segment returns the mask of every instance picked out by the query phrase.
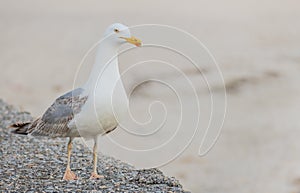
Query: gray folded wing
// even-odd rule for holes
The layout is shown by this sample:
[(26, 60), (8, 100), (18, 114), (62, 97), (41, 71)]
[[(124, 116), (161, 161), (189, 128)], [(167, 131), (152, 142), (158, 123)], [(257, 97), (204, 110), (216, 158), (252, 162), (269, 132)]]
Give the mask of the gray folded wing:
[(28, 133), (34, 136), (39, 136), (60, 137), (64, 137), (68, 136), (70, 129), (67, 124), (73, 119), (75, 114), (79, 113), (82, 107), (85, 103), (87, 99), (87, 96), (82, 96), (83, 90), (82, 88), (78, 88), (67, 93), (56, 99), (54, 103), (49, 107), (42, 117), (34, 121), (31, 126), (28, 130)]

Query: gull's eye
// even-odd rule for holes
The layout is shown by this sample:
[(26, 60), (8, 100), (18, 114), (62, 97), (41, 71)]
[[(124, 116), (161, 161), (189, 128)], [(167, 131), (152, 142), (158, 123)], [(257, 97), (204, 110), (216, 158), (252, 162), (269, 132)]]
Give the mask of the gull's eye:
[(119, 33), (119, 30), (118, 29), (114, 29), (115, 34), (116, 33)]

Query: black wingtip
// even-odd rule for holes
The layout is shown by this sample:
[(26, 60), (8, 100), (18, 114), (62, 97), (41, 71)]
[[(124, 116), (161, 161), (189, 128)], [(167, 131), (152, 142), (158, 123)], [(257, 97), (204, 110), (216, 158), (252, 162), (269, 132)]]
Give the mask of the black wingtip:
[(28, 135), (27, 131), (28, 127), (31, 122), (27, 122), (23, 123), (16, 123), (9, 126), (8, 128), (13, 128), (15, 129), (11, 131), (11, 133), (16, 134), (24, 135)]
[(16, 130), (12, 130), (11, 133), (14, 134), (24, 135), (28, 135), (28, 133), (24, 132), (20, 132), (19, 129), (14, 129)]

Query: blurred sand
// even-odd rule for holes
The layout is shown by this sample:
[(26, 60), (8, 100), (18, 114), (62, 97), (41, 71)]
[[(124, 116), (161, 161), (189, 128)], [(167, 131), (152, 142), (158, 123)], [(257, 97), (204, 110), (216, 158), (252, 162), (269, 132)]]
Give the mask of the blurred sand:
[[(183, 1), (174, 6), (175, 1), (167, 0), (162, 2), (146, 1), (110, 1), (103, 4), (98, 1), (7, 1), (1, 0), (0, 5), (0, 59), (1, 77), (0, 97), (37, 116), (47, 108), (57, 96), (72, 88), (74, 77), (77, 67), (85, 53), (99, 38), (106, 26), (117, 21), (130, 25), (153, 23), (171, 25), (190, 32), (203, 42), (211, 51), (220, 65), (228, 90), (228, 106), (226, 119), (221, 136), (213, 150), (203, 157), (198, 157), (199, 141), (194, 143), (177, 159), (162, 168), (166, 174), (175, 176), (180, 179), (185, 188), (194, 192), (236, 192), (240, 193), (261, 192), (300, 192), (300, 142), (299, 117), (300, 104), (299, 100), (300, 30), (299, 20), (300, 14), (300, 4), (297, 0), (277, 1), (266, 0), (260, 1), (238, 1), (234, 0), (224, 1)], [(211, 85), (218, 99), (223, 100), (220, 81)], [(147, 91), (158, 88), (145, 85), (137, 94), (150, 100), (151, 96), (147, 98)], [(199, 94), (203, 100), (202, 109), (208, 109), (204, 101), (210, 96), (206, 91), (200, 89)], [(127, 87), (132, 86), (139, 77), (135, 77), (126, 81)], [(217, 77), (217, 73), (208, 69), (207, 76), (213, 79)], [(144, 106), (135, 108), (136, 114), (143, 116)], [(123, 136), (116, 131), (113, 135), (117, 138)], [(141, 162), (148, 162), (146, 158), (133, 164), (137, 165)], [(192, 76), (197, 76), (191, 71), (186, 71)], [(174, 79), (171, 74), (165, 79)], [(122, 160), (127, 155), (119, 155)], [(187, 91), (186, 98), (191, 97)], [(173, 99), (166, 102), (171, 104)], [(203, 120), (209, 119), (204, 115)], [(153, 112), (160, 112), (160, 108)], [(144, 102), (138, 100), (140, 105)]]

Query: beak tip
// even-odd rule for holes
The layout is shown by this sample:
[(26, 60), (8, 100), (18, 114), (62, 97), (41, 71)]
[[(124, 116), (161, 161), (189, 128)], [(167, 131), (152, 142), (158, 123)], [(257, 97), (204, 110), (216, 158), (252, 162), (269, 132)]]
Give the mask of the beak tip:
[(119, 37), (126, 40), (127, 42), (132, 44), (138, 47), (141, 47), (142, 45), (142, 41), (138, 39), (133, 36), (129, 38), (123, 37)]

